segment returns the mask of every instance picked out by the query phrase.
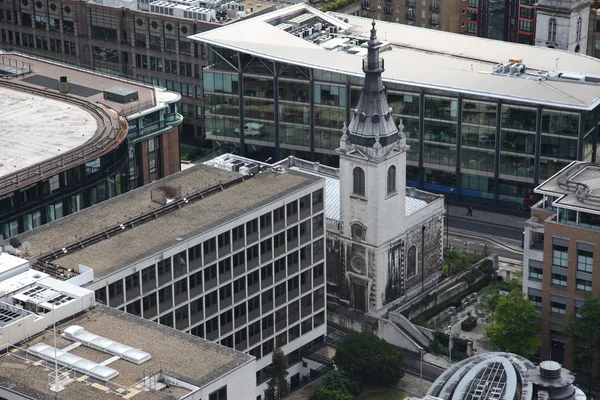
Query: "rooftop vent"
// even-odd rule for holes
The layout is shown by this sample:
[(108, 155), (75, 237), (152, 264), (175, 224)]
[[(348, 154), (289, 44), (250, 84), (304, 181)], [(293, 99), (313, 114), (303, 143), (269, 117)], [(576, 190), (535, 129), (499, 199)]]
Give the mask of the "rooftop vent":
[(75, 325), (65, 329), (65, 330), (63, 335), (67, 338), (81, 343), (86, 346), (106, 353), (121, 357), (121, 358), (139, 365), (151, 359), (151, 355), (148, 353), (114, 341), (92, 333), (87, 331), (82, 327)]
[(103, 381), (108, 381), (118, 376), (119, 375), (118, 371), (83, 358), (69, 353), (65, 351), (56, 349), (53, 347), (40, 342), (28, 348), (27, 352), (41, 359), (51, 362), (55, 362), (55, 356), (58, 364)]
[(550, 379), (555, 379), (560, 377), (561, 373), (561, 366), (558, 362), (552, 361), (543, 361), (539, 366), (540, 374), (543, 378)]
[(127, 103), (139, 100), (138, 92), (127, 88), (116, 86), (118, 87), (114, 87), (104, 90), (104, 99), (120, 103)]

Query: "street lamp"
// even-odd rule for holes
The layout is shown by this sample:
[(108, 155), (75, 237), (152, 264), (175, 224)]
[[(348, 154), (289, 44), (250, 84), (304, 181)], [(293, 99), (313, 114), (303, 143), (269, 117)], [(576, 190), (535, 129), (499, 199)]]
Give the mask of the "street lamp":
[(449, 223), (450, 205), (448, 200), (448, 196), (456, 190), (453, 186), (449, 191), (447, 195), (445, 196), (446, 204), (446, 247), (449, 247), (448, 230), (449, 232)]
[(422, 388), (422, 383), (423, 365), (423, 357), (424, 349), (422, 348), (419, 349), (420, 355), (420, 397), (423, 397)]
[(451, 353), (453, 344), (452, 331), (452, 325), (450, 325), (449, 327), (448, 325), (449, 335), (449, 344), (448, 348), (449, 354), (448, 352), (449, 358), (449, 364), (453, 363), (452, 362)]

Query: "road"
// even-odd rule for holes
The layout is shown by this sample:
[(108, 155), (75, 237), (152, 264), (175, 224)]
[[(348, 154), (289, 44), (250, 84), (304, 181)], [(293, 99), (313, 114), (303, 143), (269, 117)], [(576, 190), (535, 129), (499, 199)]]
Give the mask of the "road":
[(457, 218), (450, 218), (449, 224), (448, 239), (450, 246), (463, 250), (481, 252), (496, 253), (501, 257), (519, 261), (522, 261), (522, 252), (521, 247), (522, 229), (510, 228)]
[(449, 217), (449, 225), (450, 229), (458, 229), (465, 231), (475, 232), (479, 234), (513, 240), (521, 242), (522, 238), (523, 227), (511, 228), (479, 222), (479, 221), (470, 220), (463, 218), (459, 218)]

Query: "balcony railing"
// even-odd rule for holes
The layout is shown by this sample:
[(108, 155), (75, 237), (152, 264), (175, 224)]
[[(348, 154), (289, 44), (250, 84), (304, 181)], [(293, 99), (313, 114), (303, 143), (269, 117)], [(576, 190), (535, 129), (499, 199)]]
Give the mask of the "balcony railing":
[(415, 14), (413, 13), (406, 13), (406, 20), (413, 21), (415, 20)]
[(386, 7), (384, 11), (385, 14), (388, 15), (392, 15), (393, 11), (391, 8)]
[(412, 8), (416, 7), (416, 0), (407, 0), (406, 2), (406, 6)]
[(435, 26), (439, 26), (439, 18), (429, 18), (429, 21), (430, 25)]
[(430, 11), (434, 13), (439, 13), (440, 9), (440, 8), (439, 4), (434, 4), (430, 6)]

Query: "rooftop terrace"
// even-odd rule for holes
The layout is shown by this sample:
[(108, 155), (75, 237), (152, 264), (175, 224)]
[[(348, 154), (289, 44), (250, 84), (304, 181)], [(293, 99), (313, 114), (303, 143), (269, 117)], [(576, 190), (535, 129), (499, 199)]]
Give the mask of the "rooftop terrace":
[(568, 166), (544, 182), (535, 189), (535, 193), (556, 197), (557, 199), (553, 201), (552, 205), (571, 209), (588, 211), (596, 214), (600, 214), (600, 164), (575, 161)]
[[(191, 391), (182, 387), (163, 388), (164, 385), (144, 380), (160, 373), (164, 375), (200, 388), (226, 373), (252, 361), (254, 357), (217, 344), (98, 304), (95, 309), (56, 327), (59, 333), (77, 325), (91, 333), (147, 353), (152, 357), (139, 365), (121, 358), (108, 362), (107, 366), (118, 372), (118, 376), (107, 382), (98, 381), (66, 367), (60, 368), (61, 381), (66, 383), (63, 390), (58, 393), (59, 398), (100, 400), (132, 397), (138, 400), (177, 399)], [(39, 400), (55, 399), (54, 393), (49, 388), (54, 364), (51, 360), (48, 365), (30, 353), (26, 354), (25, 349), (40, 343), (53, 346), (53, 335), (51, 330), (13, 349), (0, 358), (0, 386), (9, 387)], [(57, 348), (96, 363), (107, 362), (113, 355), (92, 348), (84, 344), (77, 346), (74, 341), (63, 336), (57, 336)], [(71, 381), (67, 384), (66, 374), (70, 374)]]

